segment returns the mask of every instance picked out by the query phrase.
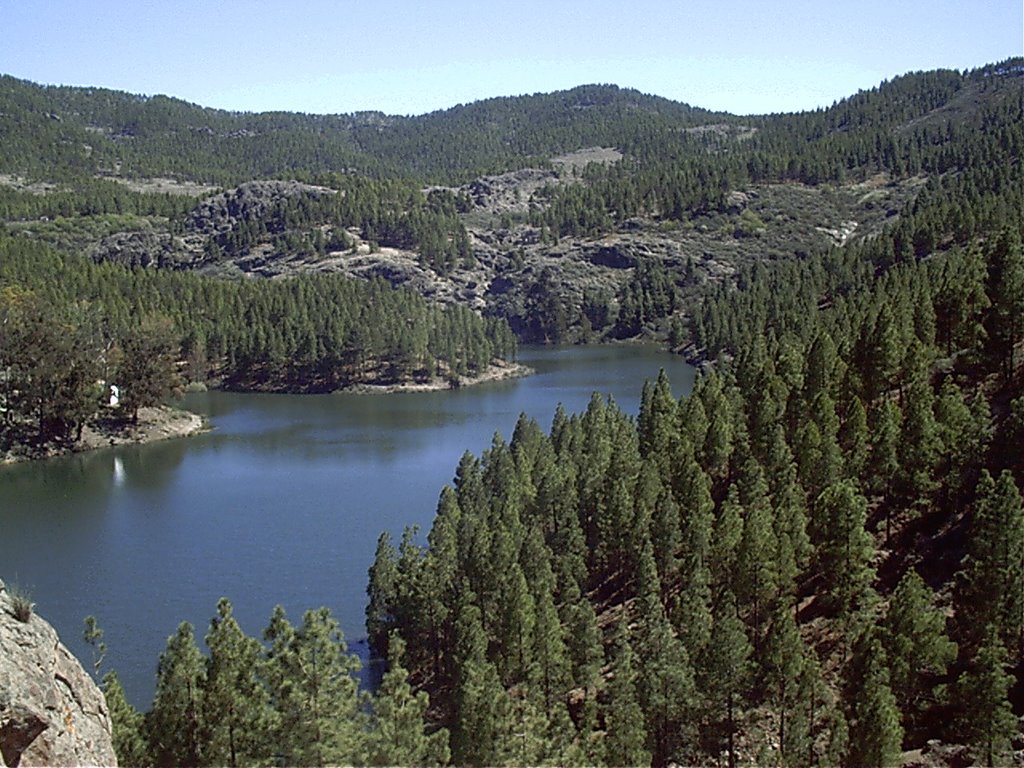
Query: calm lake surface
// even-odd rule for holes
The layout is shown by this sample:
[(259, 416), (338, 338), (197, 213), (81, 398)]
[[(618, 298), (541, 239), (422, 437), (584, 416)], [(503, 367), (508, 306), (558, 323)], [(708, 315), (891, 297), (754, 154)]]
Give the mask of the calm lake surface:
[(429, 530), (439, 495), (466, 449), (479, 456), (497, 431), (507, 440), (520, 413), (531, 415), (546, 432), (558, 402), (570, 413), (584, 410), (593, 391), (612, 396), (627, 413), (636, 414), (643, 382), (665, 367), (677, 396), (691, 391), (694, 371), (681, 359), (647, 346), (522, 348), (518, 359), (538, 371), (535, 376), (448, 392), (377, 395), (268, 395), (213, 392), (186, 396), (183, 406), (207, 415), (214, 431), (197, 437), (113, 449), (0, 468), (0, 579), (29, 589), (41, 615), (54, 625), (63, 640), (87, 667), (92, 653), (81, 639), (84, 616), (96, 615), (109, 650), (102, 669), (116, 669), (132, 703), (145, 710), (151, 704), (157, 659), (180, 620), (192, 622), (200, 647), (219, 598), (227, 595), (245, 632), (259, 637), (276, 604), (283, 604), (294, 624), (306, 609), (327, 605), (340, 622), (351, 649), (363, 654), (365, 589), (378, 535), (386, 529), (397, 541), (408, 524)]

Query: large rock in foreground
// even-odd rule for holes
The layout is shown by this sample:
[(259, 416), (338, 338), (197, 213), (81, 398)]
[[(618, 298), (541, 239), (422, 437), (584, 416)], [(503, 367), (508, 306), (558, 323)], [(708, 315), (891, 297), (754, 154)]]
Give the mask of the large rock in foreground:
[(25, 623), (16, 618), (13, 597), (0, 581), (0, 762), (6, 766), (56, 766), (117, 765), (112, 743), (112, 724), (103, 694), (78, 661), (60, 641), (54, 629), (34, 612)]

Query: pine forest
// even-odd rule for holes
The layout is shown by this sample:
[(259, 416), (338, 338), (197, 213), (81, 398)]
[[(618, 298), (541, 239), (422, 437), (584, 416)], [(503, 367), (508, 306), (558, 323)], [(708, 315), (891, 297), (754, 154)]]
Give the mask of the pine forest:
[[(674, 393), (665, 375), (645, 383), (636, 418), (596, 393), (583, 413), (556, 410), (544, 425), (524, 416), (478, 456), (466, 451), (438, 496), (432, 526), (380, 537), (366, 587), (369, 646), (386, 670), (372, 691), (359, 688), (356, 659), (327, 608), (277, 607), (260, 636), (245, 635), (222, 598), (207, 628), (181, 624), (156, 662), (156, 692), (148, 712), (134, 709), (111, 671), (103, 678), (119, 760), (126, 765), (683, 765), (834, 766), (1014, 764), (1024, 751), (1024, 65), (1018, 58), (971, 70), (907, 73), (815, 112), (746, 118), (716, 113), (610, 86), (485, 101), (419, 117), (236, 114), (100, 89), (52, 88), (0, 77), (0, 173), (17, 182), (0, 186), (0, 447), (74, 443), (105, 395), (98, 382), (128, 378), (127, 414), (195, 385), (301, 394), (408, 381), (463, 383), (515, 358), (517, 343), (658, 341), (700, 368), (692, 393)], [(826, 239), (804, 217), (821, 206), (869, 223)], [(615, 148), (613, 160), (573, 165), (559, 158), (592, 148)], [(156, 191), (140, 182), (160, 177), (194, 185), (191, 193)], [(354, 258), (400, 261), (352, 275)], [(535, 184), (496, 191), (510, 177)], [(506, 208), (483, 208), (505, 193)]]

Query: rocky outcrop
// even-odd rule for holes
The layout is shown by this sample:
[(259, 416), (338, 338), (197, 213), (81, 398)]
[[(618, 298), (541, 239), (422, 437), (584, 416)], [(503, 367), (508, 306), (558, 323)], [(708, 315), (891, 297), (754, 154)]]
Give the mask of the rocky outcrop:
[(227, 232), (244, 222), (262, 221), (266, 224), (273, 216), (281, 204), (293, 199), (303, 197), (320, 197), (337, 193), (333, 190), (292, 181), (251, 181), (202, 201), (186, 216), (185, 229), (190, 233), (206, 236)]
[[(730, 279), (741, 267), (765, 260), (801, 258), (826, 246), (840, 246), (878, 233), (916, 192), (913, 183), (896, 184), (881, 176), (861, 183), (828, 189), (793, 183), (755, 186), (727, 193), (725, 207), (713, 208), (679, 222), (637, 216), (620, 222), (616, 231), (594, 236), (557, 238), (533, 216), (551, 204), (548, 188), (584, 183), (579, 172), (589, 163), (621, 161), (623, 155), (613, 148), (593, 147), (553, 159), (549, 168), (527, 168), (478, 178), (458, 187), (429, 187), (422, 191), (445, 190), (456, 197), (472, 256), (444, 271), (437, 271), (413, 249), (365, 240), (358, 225), (341, 229), (321, 203), (338, 191), (294, 181), (251, 181), (203, 199), (170, 231), (154, 228), (113, 234), (92, 249), (92, 258), (135, 266), (199, 270), (209, 276), (282, 278), (311, 273), (336, 273), (363, 280), (380, 279), (412, 291), (433, 302), (462, 305), (489, 316), (506, 318), (517, 331), (552, 314), (553, 301), (561, 308), (572, 340), (585, 294), (608, 300), (609, 317), (614, 318), (618, 301), (639, 263), (658, 263), (674, 276), (681, 306), (698, 304), (707, 284)], [(297, 229), (291, 211), (299, 202), (309, 219)], [(538, 311), (538, 293), (547, 299)]]
[(184, 250), (180, 242), (168, 233), (141, 230), (129, 232), (119, 232), (104, 238), (89, 250), (90, 257), (97, 262), (111, 261), (129, 267), (147, 267), (154, 266), (174, 269), (194, 266), (199, 260), (198, 255)]
[(34, 612), (24, 623), (16, 617), (13, 596), (0, 581), (0, 759), (5, 766), (56, 766), (117, 765), (112, 743), (112, 724), (103, 694), (72, 654), (60, 641), (54, 629)]

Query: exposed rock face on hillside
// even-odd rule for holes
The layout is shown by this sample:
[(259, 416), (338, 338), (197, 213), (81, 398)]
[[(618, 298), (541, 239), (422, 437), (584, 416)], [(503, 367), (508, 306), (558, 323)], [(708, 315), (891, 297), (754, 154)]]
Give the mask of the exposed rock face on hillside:
[(95, 261), (110, 261), (131, 267), (142, 267), (157, 266), (163, 268), (174, 268), (190, 264), (194, 260), (183, 255), (180, 250), (175, 251), (175, 242), (171, 235), (163, 232), (142, 231), (116, 233), (105, 238), (90, 249), (89, 254)]
[(112, 724), (103, 694), (47, 622), (33, 613), (26, 623), (15, 618), (12, 596), (0, 581), (0, 758), (5, 766), (54, 766), (117, 765), (112, 743)]
[[(434, 270), (413, 250), (368, 242), (354, 224), (340, 233), (336, 221), (312, 221), (294, 233), (305, 237), (315, 231), (326, 243), (326, 249), (292, 248), (273, 241), (289, 231), (285, 205), (303, 199), (312, 205), (337, 191), (294, 181), (252, 181), (201, 200), (173, 233), (159, 228), (112, 234), (93, 247), (90, 253), (96, 261), (114, 261), (131, 266), (196, 269), (216, 276), (280, 278), (306, 273), (339, 273), (359, 279), (380, 279), (416, 292), (430, 301), (464, 305), (484, 314), (504, 317), (525, 340), (539, 341), (524, 330), (537, 310), (537, 294), (558, 301), (570, 324), (580, 316), (584, 293), (607, 298), (614, 313), (620, 294), (640, 262), (659, 263), (670, 271), (683, 298), (697, 295), (705, 283), (726, 279), (743, 265), (757, 261), (799, 257), (829, 246), (840, 246), (878, 233), (915, 194), (919, 180), (897, 183), (882, 175), (855, 184), (825, 189), (793, 183), (755, 186), (730, 192), (725, 209), (696, 216), (683, 223), (638, 218), (621, 222), (617, 230), (592, 237), (546, 237), (530, 216), (550, 204), (546, 188), (585, 183), (577, 172), (589, 162), (614, 162), (623, 156), (615, 149), (596, 147), (553, 160), (553, 168), (528, 168), (478, 178), (460, 187), (430, 187), (425, 192), (443, 188), (467, 202), (459, 215), (467, 233), (472, 258), (442, 273)], [(248, 232), (244, 248), (237, 247), (237, 237)]]
[(258, 180), (245, 183), (233, 189), (205, 199), (188, 215), (185, 225), (188, 231), (203, 235), (215, 234), (228, 231), (242, 222), (266, 220), (282, 202), (299, 197), (335, 194), (333, 190), (295, 182)]
[[(236, 229), (255, 224), (275, 232), (284, 229), (278, 217), (281, 206), (288, 201), (302, 197), (313, 199), (337, 193), (329, 189), (292, 181), (256, 180), (208, 197), (197, 204), (182, 223), (183, 231), (178, 235), (152, 229), (115, 233), (102, 239), (89, 250), (90, 257), (97, 262), (110, 261), (133, 267), (155, 267), (176, 269), (218, 266), (219, 259), (212, 259), (206, 248), (208, 240), (222, 237)], [(259, 260), (273, 252), (269, 247), (259, 246), (248, 260), (255, 260), (255, 267), (243, 263), (237, 265), (242, 272), (260, 272)], [(291, 272), (286, 267), (279, 272)]]

